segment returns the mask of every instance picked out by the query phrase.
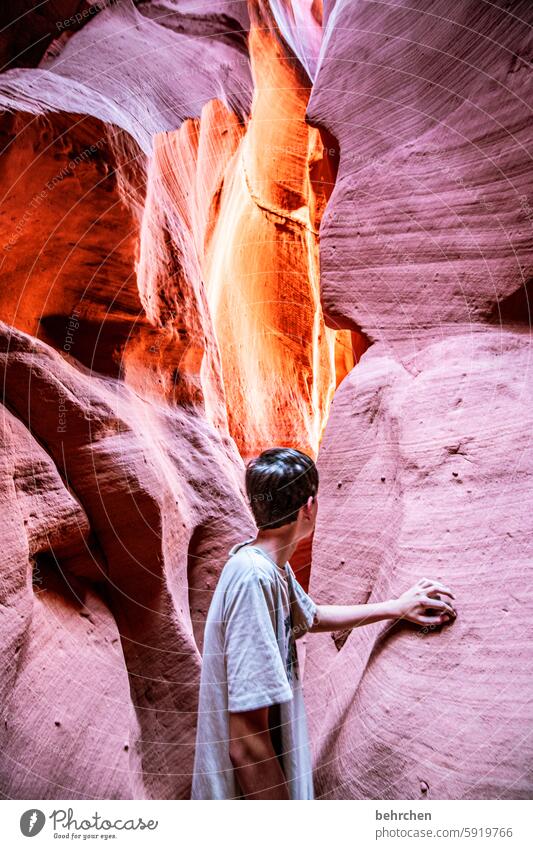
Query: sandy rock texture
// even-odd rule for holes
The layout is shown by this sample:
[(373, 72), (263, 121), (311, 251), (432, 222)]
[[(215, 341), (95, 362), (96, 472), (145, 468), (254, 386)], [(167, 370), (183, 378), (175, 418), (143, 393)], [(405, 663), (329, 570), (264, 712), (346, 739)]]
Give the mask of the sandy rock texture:
[(422, 576), (437, 577), (455, 589), (459, 619), (440, 634), (398, 624), (309, 639), (306, 661), (306, 683), (317, 767), (316, 794), (326, 798), (532, 798), (533, 788), (531, 731), (533, 715), (531, 563), (533, 554), (531, 413), (533, 364), (530, 333), (532, 250), (530, 111), (525, 102), (530, 82), (530, 5), (460, 4), (412, 3), (389, 4), (332, 3), (309, 107), (309, 119), (338, 137), (341, 153), (337, 182), (321, 226), (321, 286), (325, 313), (340, 326), (361, 330), (373, 344), (337, 390), (319, 457), (321, 484), (319, 519), (313, 546), (312, 594), (321, 600), (358, 603), (398, 595)]

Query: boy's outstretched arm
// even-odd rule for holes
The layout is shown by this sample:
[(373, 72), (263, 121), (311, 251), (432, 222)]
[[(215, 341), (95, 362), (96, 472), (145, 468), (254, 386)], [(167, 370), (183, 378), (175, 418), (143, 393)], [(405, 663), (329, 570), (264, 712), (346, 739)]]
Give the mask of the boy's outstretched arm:
[[(314, 623), (309, 630), (313, 632), (342, 630), (372, 623), (387, 619), (405, 619), (420, 625), (441, 624), (456, 618), (456, 612), (451, 601), (454, 597), (450, 589), (436, 580), (423, 578), (398, 598), (383, 602), (357, 605), (318, 605)], [(440, 596), (446, 596), (448, 600), (443, 600)]]

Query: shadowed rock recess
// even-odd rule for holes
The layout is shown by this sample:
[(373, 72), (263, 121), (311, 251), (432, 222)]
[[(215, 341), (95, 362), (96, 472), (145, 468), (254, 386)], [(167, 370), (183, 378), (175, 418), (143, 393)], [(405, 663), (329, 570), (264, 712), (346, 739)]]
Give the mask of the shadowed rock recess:
[(21, 2), (1, 40), (0, 370), (2, 377), (0, 491), (5, 536), (0, 577), (1, 699), (0, 794), (15, 798), (187, 798), (190, 789), (203, 626), (209, 600), (229, 547), (254, 527), (242, 491), (244, 460), (270, 444), (292, 445), (317, 456), (322, 483), (310, 588), (316, 601), (357, 603), (399, 593), (420, 576), (440, 577), (456, 591), (459, 620), (440, 634), (397, 625), (307, 638), (305, 684), (319, 798), (533, 798), (533, 604), (530, 590), (533, 547), (533, 392), (530, 323), (533, 270), (533, 209), (530, 105), (533, 18), (529, 2), (402, 0), (397, 3), (179, 0), (80, 4), (64, 0), (36, 10)]

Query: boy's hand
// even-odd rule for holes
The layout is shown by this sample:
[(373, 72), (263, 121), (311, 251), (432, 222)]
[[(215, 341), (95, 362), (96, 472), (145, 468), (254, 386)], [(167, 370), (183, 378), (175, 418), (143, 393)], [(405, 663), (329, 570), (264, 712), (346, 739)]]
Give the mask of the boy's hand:
[(453, 621), (457, 614), (450, 600), (443, 600), (440, 596), (446, 596), (450, 599), (455, 598), (450, 589), (436, 580), (423, 578), (398, 598), (395, 603), (398, 617), (421, 625), (434, 624), (442, 624), (448, 621)]

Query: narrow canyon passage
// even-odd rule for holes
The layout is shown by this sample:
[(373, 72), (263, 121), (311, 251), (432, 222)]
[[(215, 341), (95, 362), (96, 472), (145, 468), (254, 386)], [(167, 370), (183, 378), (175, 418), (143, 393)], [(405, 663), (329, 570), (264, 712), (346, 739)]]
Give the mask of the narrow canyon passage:
[(254, 531), (242, 485), (244, 461), (269, 445), (292, 445), (317, 457), (321, 483), (319, 516), (313, 546), (305, 545), (292, 565), (322, 603), (358, 603), (398, 594), (425, 572), (454, 585), (461, 616), (444, 634), (373, 626), (343, 636), (311, 635), (306, 647), (305, 683), (319, 798), (531, 797), (532, 630), (531, 599), (521, 578), (530, 573), (533, 543), (529, 292), (532, 278), (530, 123), (526, 102), (530, 79), (529, 4), (518, 0), (513, 17), (499, 5), (467, 0), (442, 17), (437, 0), (394, 4), (273, 0), (207, 2), (193, 14), (187, 3), (122, 0), (75, 23), (50, 21), (48, 38), (31, 9), (2, 52), (7, 67), (0, 74), (0, 358), (3, 384), (0, 477), (6, 556), (0, 579), (0, 624), (3, 648), (0, 792), (14, 798), (188, 798), (190, 789), (203, 626), (210, 598), (230, 546)]

